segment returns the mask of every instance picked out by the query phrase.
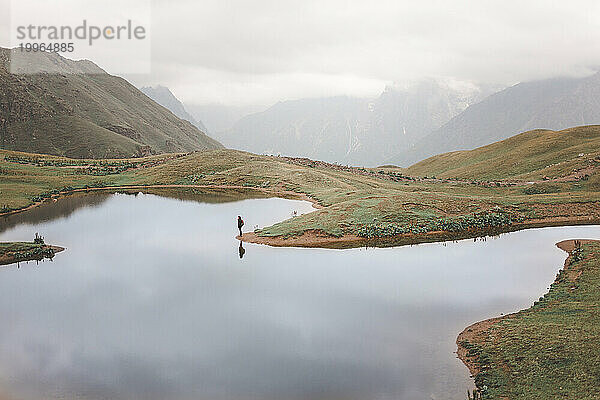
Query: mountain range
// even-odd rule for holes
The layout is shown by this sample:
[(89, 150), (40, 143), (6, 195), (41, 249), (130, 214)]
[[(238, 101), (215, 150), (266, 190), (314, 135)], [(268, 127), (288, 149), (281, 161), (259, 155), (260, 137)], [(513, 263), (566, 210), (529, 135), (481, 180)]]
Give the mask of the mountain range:
[(389, 87), (376, 99), (341, 97), (306, 99), (279, 102), (266, 110), (243, 117), (228, 130), (221, 132), (215, 131), (214, 135), (228, 147), (260, 153), (300, 156), (345, 164), (372, 166), (386, 164), (408, 166), (434, 155), (452, 151), (471, 149), (505, 139), (522, 132), (538, 129), (558, 131), (575, 126), (600, 124), (600, 72), (587, 77), (556, 78), (524, 82), (502, 89), (492, 85), (463, 85), (430, 79), (405, 87)]
[(467, 150), (505, 139), (519, 133), (536, 129), (544, 129), (557, 131), (576, 126), (600, 124), (600, 72), (591, 76), (580, 78), (557, 78), (520, 83), (489, 96), (480, 102), (472, 105), (407, 150), (387, 160), (387, 162), (403, 166), (407, 166), (434, 155), (457, 150)]
[(411, 147), (427, 134), (438, 128), (472, 104), (491, 93), (491, 88), (472, 85), (456, 84), (429, 79), (403, 88), (389, 87), (376, 99), (353, 98), (344, 96), (325, 98), (304, 99), (280, 102), (264, 111), (243, 117), (230, 129), (224, 132), (214, 132), (215, 136), (228, 147), (259, 153), (279, 154), (293, 156), (299, 156), (346, 164), (373, 166)]
[(231, 129), (236, 122), (246, 116), (263, 110), (267, 107), (256, 105), (243, 105), (207, 104), (203, 104), (185, 103), (185, 107), (195, 119), (202, 121), (208, 132), (216, 137), (221, 137), (222, 133)]
[(18, 51), (0, 48), (0, 147), (4, 149), (42, 153), (80, 158), (107, 158), (130, 157), (153, 153), (202, 150), (222, 148), (221, 144), (208, 136), (190, 123), (179, 118), (164, 107), (156, 103), (124, 79), (109, 74), (90, 61), (73, 61), (51, 52), (34, 52), (18, 55), (11, 64), (11, 52)]

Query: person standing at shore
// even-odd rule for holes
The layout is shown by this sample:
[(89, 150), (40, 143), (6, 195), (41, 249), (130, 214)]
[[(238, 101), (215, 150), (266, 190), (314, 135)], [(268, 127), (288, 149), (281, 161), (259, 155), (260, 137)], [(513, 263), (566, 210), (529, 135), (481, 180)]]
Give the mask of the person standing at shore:
[(239, 236), (242, 236), (242, 227), (244, 226), (244, 222), (240, 215), (239, 217), (238, 215), (237, 222), (237, 223), (239, 231)]

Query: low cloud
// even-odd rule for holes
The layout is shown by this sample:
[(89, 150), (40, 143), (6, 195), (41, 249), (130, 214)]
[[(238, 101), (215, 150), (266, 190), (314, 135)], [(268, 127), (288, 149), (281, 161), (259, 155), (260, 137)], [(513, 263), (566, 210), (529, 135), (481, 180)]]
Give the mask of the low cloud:
[(411, 81), (426, 77), (451, 77), (458, 80), (509, 85), (521, 81), (565, 75), (583, 75), (591, 73), (600, 63), (600, 2), (589, 0), (563, 2), (542, 0), (524, 1), (412, 1), (380, 0), (376, 2), (361, 2), (346, 0), (307, 0), (302, 2), (283, 0), (232, 0), (174, 1), (156, 0), (152, 2), (152, 74), (126, 76), (139, 86), (160, 83), (171, 87), (177, 96), (188, 103), (267, 104), (283, 99), (330, 95), (370, 96), (379, 93), (386, 85)]

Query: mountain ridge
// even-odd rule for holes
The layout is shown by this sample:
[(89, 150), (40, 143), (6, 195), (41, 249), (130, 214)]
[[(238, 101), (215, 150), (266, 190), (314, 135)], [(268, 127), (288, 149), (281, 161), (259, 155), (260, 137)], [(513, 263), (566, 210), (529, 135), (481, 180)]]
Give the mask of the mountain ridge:
[(180, 119), (142, 93), (123, 78), (110, 75), (89, 60), (70, 60), (54, 53), (42, 52), (30, 53), (13, 57), (14, 50), (0, 48), (0, 145), (4, 149), (51, 154), (79, 158), (122, 158), (154, 153), (200, 150), (222, 148), (221, 144), (206, 135), (186, 121)]
[(516, 133), (529, 131), (535, 129), (546, 129), (558, 131), (575, 126), (600, 124), (600, 72), (583, 78), (556, 78), (519, 83), (494, 94), (469, 107), (406, 151), (388, 159), (385, 163), (391, 163), (403, 166), (425, 159), (433, 155), (453, 151), (471, 149), (505, 139)]
[(279, 102), (264, 111), (245, 116), (235, 123), (234, 127), (218, 137), (229, 147), (253, 152), (305, 157), (346, 164), (375, 166), (402, 149), (406, 149), (424, 135), (437, 128), (471, 104), (478, 101), (490, 92), (491, 88), (472, 85), (460, 87), (432, 79), (427, 79), (402, 88), (389, 87), (375, 99), (341, 96), (292, 100)]
[(203, 132), (208, 134), (208, 130), (201, 120), (195, 119), (187, 110), (183, 103), (173, 94), (169, 88), (161, 85), (154, 86), (145, 86), (140, 88), (139, 90), (153, 100), (170, 111), (179, 118), (189, 122)]

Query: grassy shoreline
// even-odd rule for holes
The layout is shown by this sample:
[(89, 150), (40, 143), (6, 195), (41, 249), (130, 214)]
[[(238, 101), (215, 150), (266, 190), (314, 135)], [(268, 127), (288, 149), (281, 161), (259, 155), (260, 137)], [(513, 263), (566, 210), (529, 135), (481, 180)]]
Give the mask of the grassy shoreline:
[(269, 197), (277, 197), (289, 199), (310, 201), (316, 209), (320, 207), (318, 203), (309, 197), (303, 194), (289, 191), (272, 191), (268, 189), (248, 187), (237, 185), (170, 185), (160, 184), (154, 185), (148, 184), (146, 185), (127, 185), (111, 186), (72, 188), (62, 191), (59, 190), (42, 197), (42, 199), (22, 208), (15, 209), (8, 211), (0, 212), (0, 217), (18, 214), (39, 206), (50, 201), (56, 201), (63, 197), (75, 194), (81, 194), (97, 192), (113, 192), (137, 190), (145, 192), (153, 192), (157, 190), (182, 189), (191, 189), (232, 190), (257, 191)]
[(321, 232), (307, 231), (300, 235), (287, 237), (273, 236), (260, 236), (253, 232), (248, 232), (236, 237), (244, 242), (267, 245), (274, 247), (334, 248), (339, 249), (361, 247), (393, 247), (429, 243), (445, 242), (497, 236), (503, 234), (529, 229), (551, 227), (586, 225), (600, 225), (600, 219), (596, 218), (591, 219), (587, 217), (572, 217), (560, 219), (546, 219), (514, 224), (495, 229), (455, 232), (435, 231), (419, 234), (399, 234), (394, 236), (379, 238), (366, 238), (353, 235), (343, 235), (339, 237), (332, 237)]
[(582, 240), (580, 249), (576, 247), (574, 239), (557, 243), (558, 247), (568, 252), (569, 256), (548, 292), (529, 308), (516, 313), (479, 322), (467, 327), (457, 338), (458, 356), (467, 366), (474, 377), (476, 385), (483, 399), (507, 399), (514, 400), (574, 398), (579, 399), (600, 399), (600, 355), (597, 351), (597, 344), (600, 339), (600, 314), (598, 309), (600, 302), (600, 241)]
[[(572, 216), (571, 217), (535, 219), (487, 229), (476, 229), (452, 232), (438, 230), (421, 233), (405, 233), (382, 237), (363, 237), (351, 234), (344, 234), (340, 236), (333, 236), (323, 232), (311, 230), (304, 231), (300, 234), (268, 236), (260, 236), (253, 232), (247, 232), (237, 238), (245, 242), (268, 245), (275, 247), (309, 247), (332, 248), (377, 247), (387, 247), (469, 239), (497, 235), (526, 229), (557, 226), (590, 225), (600, 224), (600, 217)], [(148, 192), (154, 189), (215, 189), (256, 191), (268, 196), (308, 201), (312, 203), (315, 209), (324, 208), (320, 203), (305, 194), (291, 191), (236, 185), (129, 185), (94, 187), (81, 188), (55, 192), (46, 198), (21, 209), (0, 213), (0, 217), (23, 212), (41, 205), (50, 200), (57, 200), (62, 197), (78, 193), (90, 193), (98, 191), (116, 192), (122, 190), (138, 190)]]

